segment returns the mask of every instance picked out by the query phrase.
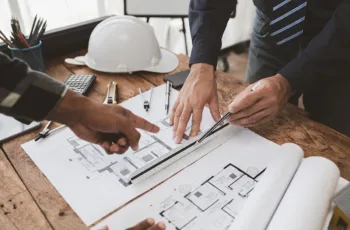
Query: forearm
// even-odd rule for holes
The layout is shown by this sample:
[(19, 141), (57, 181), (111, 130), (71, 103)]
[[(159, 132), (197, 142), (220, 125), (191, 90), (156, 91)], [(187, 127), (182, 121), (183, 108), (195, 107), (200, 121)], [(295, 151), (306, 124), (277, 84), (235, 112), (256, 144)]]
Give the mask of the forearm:
[(236, 0), (223, 0), (219, 1), (215, 0), (190, 0), (189, 19), (193, 46), (190, 61), (190, 65), (197, 63), (205, 63), (216, 67), (218, 57), (221, 47), (221, 40), (229, 18), (234, 9), (236, 4)]
[(44, 119), (60, 102), (65, 95), (67, 90), (63, 84), (56, 81), (45, 74), (31, 70), (24, 62), (16, 59), (10, 59), (5, 55), (0, 53), (0, 113), (30, 122), (34, 120), (38, 121)]
[(294, 90), (302, 92), (316, 81), (317, 81), (317, 74), (320, 73), (330, 77), (334, 77), (335, 80), (344, 73), (350, 73), (350, 55), (349, 57), (350, 47), (349, 43), (350, 39), (350, 0), (344, 0), (336, 10), (333, 16), (322, 31), (311, 41), (304, 51), (301, 52), (298, 57), (293, 60), (284, 68), (279, 73), (282, 75), (288, 80)]
[(47, 115), (46, 119), (49, 120), (55, 121), (70, 126), (79, 123), (82, 119), (83, 116), (87, 113), (92, 111), (94, 110), (89, 110), (89, 108), (93, 107), (94, 102), (84, 96), (81, 95), (71, 90), (68, 90), (66, 94), (63, 98), (61, 102)]

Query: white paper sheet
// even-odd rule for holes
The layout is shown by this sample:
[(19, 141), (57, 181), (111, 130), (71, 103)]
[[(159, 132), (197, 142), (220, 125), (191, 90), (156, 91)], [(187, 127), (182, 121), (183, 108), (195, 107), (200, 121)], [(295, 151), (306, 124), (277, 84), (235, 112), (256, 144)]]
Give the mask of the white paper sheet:
[(282, 145), (281, 152), (268, 166), (266, 171), (250, 196), (245, 205), (244, 208), (238, 216), (236, 220), (232, 225), (230, 229), (233, 230), (265, 230), (268, 225), (288, 187), (296, 172), (303, 158), (304, 154), (303, 150), (298, 146), (294, 144), (286, 144)]
[[(285, 152), (277, 157), (268, 167), (263, 177), (259, 182), (250, 196), (243, 209), (231, 227), (231, 229), (247, 230), (253, 229), (257, 230), (261, 229), (264, 230), (271, 220), (284, 194), (284, 190), (289, 189), (290, 182), (293, 179), (295, 170), (297, 171), (302, 159), (303, 151), (297, 145), (291, 144), (281, 145)], [(323, 211), (327, 214), (322, 229), (327, 230), (332, 216), (334, 207), (333, 205), (329, 205), (328, 209), (324, 207)], [(340, 178), (337, 184), (337, 188), (332, 193), (335, 194), (348, 184), (347, 180)], [(305, 193), (309, 194), (309, 187), (304, 187)], [(299, 229), (293, 223), (291, 229)], [(292, 223), (300, 221), (293, 218)], [(281, 229), (287, 229), (284, 225)], [(335, 183), (337, 180), (335, 177), (334, 179)], [(297, 198), (294, 202), (298, 202)], [(323, 171), (328, 169), (322, 169)]]
[[(165, 85), (153, 89), (153, 93), (150, 110), (146, 112), (143, 108), (140, 95), (120, 104), (137, 115), (157, 124), (161, 127), (160, 133), (153, 135), (141, 131), (140, 149), (136, 152), (129, 150), (124, 155), (107, 155), (102, 148), (79, 139), (67, 128), (38, 142), (31, 141), (22, 145), (23, 149), (37, 165), (86, 225), (92, 224), (124, 204), (145, 192), (203, 156), (215, 146), (211, 143), (205, 146), (201, 150), (187, 156), (180, 161), (173, 164), (150, 179), (136, 185), (128, 183), (125, 177), (138, 167), (144, 165), (177, 146), (172, 139), (172, 128), (167, 125), (167, 117), (164, 106), (165, 98)], [(201, 131), (208, 129), (214, 122), (208, 110), (204, 109)], [(171, 104), (172, 106), (179, 92), (173, 90), (171, 96)], [(231, 130), (231, 134), (240, 132), (244, 129), (236, 127)], [(216, 145), (220, 144), (221, 140), (217, 140)], [(148, 98), (148, 91), (144, 96)]]
[(339, 170), (335, 164), (326, 158), (316, 157), (309, 157), (302, 162), (287, 191), (280, 204), (267, 229), (270, 230), (278, 230), (282, 229), (287, 230), (318, 230), (323, 228), (330, 204), (332, 198), (336, 189), (340, 176)]
[(110, 216), (92, 229), (96, 230), (108, 224), (110, 230), (123, 230), (133, 225), (146, 218), (151, 217), (159, 221), (165, 222), (167, 226), (167, 230), (172, 230), (179, 229), (183, 230), (214, 229), (227, 229), (241, 210), (247, 198), (257, 182), (248, 176), (243, 174), (246, 173), (255, 178), (280, 151), (281, 147), (259, 136), (248, 130), (245, 130), (238, 133), (231, 133), (232, 127), (225, 130), (220, 139), (226, 138), (227, 141), (205, 156), (173, 177), (146, 194)]

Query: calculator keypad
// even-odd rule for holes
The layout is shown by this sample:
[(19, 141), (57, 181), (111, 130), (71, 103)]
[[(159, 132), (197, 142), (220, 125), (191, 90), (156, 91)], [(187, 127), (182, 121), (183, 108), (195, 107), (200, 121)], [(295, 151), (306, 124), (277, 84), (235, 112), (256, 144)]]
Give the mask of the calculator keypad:
[(68, 88), (78, 93), (83, 94), (87, 91), (90, 86), (95, 79), (96, 77), (93, 75), (70, 75), (72, 76), (68, 77), (64, 83), (68, 86)]

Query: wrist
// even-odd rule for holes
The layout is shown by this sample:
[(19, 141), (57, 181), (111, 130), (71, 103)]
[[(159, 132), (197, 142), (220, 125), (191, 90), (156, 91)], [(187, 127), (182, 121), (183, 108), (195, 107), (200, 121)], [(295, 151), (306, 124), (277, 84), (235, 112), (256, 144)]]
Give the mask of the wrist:
[(284, 92), (284, 93), (288, 98), (292, 96), (292, 91), (291, 86), (287, 79), (286, 79), (280, 74), (276, 74), (274, 77), (278, 84), (281, 91)]
[(215, 77), (214, 70), (214, 66), (211, 65), (206, 63), (196, 63), (191, 66), (191, 74), (192, 76), (201, 77), (206, 76), (204, 77), (209, 78), (213, 79)]
[(69, 89), (67, 93), (64, 97), (59, 105), (47, 116), (47, 120), (50, 120), (71, 126), (80, 122), (85, 114), (86, 114), (87, 110), (91, 105), (93, 102), (89, 99)]
[(201, 69), (206, 70), (210, 70), (214, 72), (214, 66), (211, 65), (206, 63), (196, 63), (192, 65), (191, 68), (191, 69), (195, 69), (197, 70)]

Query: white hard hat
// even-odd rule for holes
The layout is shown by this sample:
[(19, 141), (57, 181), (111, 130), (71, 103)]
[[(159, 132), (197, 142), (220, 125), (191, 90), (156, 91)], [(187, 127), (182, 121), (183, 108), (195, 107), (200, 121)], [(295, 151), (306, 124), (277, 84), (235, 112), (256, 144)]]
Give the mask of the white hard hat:
[(129, 16), (114, 16), (103, 21), (96, 26), (90, 37), (88, 48), (88, 52), (85, 57), (85, 64), (92, 69), (104, 72), (122, 72), (120, 73), (139, 71), (147, 71), (161, 73), (170, 72), (177, 68), (179, 61), (175, 54), (167, 50), (160, 48), (152, 27), (145, 22), (135, 17)]

